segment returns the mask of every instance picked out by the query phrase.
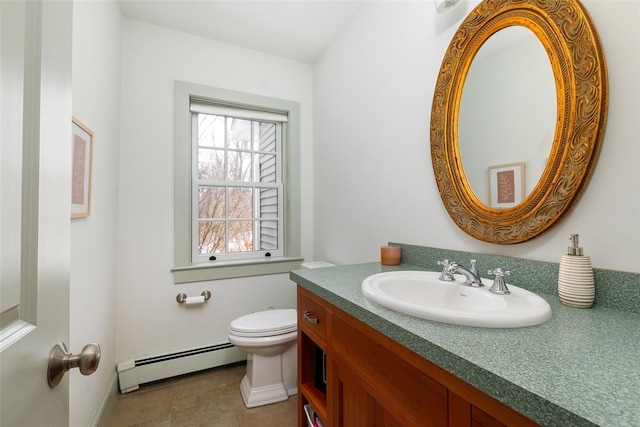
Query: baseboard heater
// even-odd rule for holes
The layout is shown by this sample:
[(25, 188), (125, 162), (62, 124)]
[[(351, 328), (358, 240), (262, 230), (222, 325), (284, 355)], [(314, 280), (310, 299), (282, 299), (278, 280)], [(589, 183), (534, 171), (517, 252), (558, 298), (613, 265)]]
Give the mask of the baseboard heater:
[(138, 389), (140, 384), (147, 383), (229, 364), (246, 360), (246, 353), (239, 350), (232, 344), (228, 342), (186, 349), (179, 351), (125, 360), (117, 364), (117, 369), (120, 389), (121, 393), (127, 393)]

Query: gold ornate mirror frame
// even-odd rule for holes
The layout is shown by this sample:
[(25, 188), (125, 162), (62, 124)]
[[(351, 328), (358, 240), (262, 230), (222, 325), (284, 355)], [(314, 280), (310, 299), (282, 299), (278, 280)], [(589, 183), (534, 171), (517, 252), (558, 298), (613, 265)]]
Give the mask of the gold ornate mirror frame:
[[(436, 181), (443, 203), (454, 222), (469, 235), (486, 242), (501, 244), (512, 244), (529, 240), (549, 229), (568, 213), (584, 189), (595, 166), (605, 130), (608, 102), (608, 87), (605, 57), (594, 23), (586, 10), (578, 0), (483, 0), (467, 17), (454, 35), (442, 62), (434, 93), (431, 117), (431, 154)], [(496, 32), (510, 26), (524, 26), (534, 32), (548, 53), (555, 80), (557, 97), (557, 120), (553, 144), (544, 172), (531, 193), (517, 206), (503, 210), (493, 209), (480, 202), (474, 194), (464, 173), (458, 143), (458, 115), (465, 79), (475, 55), (486, 40)]]

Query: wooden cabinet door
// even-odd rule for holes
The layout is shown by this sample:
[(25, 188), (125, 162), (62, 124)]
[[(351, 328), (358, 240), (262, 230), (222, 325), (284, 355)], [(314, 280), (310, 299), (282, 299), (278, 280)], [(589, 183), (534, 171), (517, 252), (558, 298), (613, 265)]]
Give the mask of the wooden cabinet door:
[(336, 404), (334, 407), (334, 427), (371, 427), (375, 426), (374, 420), (375, 414), (375, 402), (374, 400), (347, 367), (338, 363), (334, 363), (333, 371), (334, 397)]
[(375, 412), (374, 421), (375, 427), (405, 427), (405, 425), (391, 414), (391, 413), (378, 402), (375, 402)]
[(333, 315), (332, 346), (334, 361), (342, 367), (347, 366), (362, 379), (361, 384), (365, 384), (366, 389), (374, 400), (379, 402), (397, 419), (402, 420), (402, 426), (419, 425), (425, 427), (447, 427), (447, 389), (403, 358), (397, 353), (381, 345), (377, 339), (362, 332), (340, 317)]
[(334, 366), (334, 374), (336, 390), (335, 396), (337, 396), (338, 403), (336, 409), (335, 426), (346, 427), (405, 427), (405, 425), (391, 414), (381, 403), (376, 401), (366, 390), (364, 385), (357, 378), (357, 374), (355, 374), (346, 367), (336, 363)]
[(506, 427), (505, 425), (494, 418), (485, 412), (476, 407), (472, 405), (471, 408), (471, 427)]

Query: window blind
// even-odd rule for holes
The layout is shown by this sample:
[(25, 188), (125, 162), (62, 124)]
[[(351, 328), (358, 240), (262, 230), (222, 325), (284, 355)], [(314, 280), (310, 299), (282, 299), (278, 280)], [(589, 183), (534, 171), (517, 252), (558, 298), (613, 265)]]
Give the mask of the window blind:
[(190, 111), (196, 113), (216, 115), (231, 117), (261, 121), (280, 122), (288, 122), (288, 115), (284, 113), (276, 111), (255, 110), (248, 107), (237, 107), (232, 105), (222, 104), (218, 104), (208, 100), (196, 98), (190, 98)]

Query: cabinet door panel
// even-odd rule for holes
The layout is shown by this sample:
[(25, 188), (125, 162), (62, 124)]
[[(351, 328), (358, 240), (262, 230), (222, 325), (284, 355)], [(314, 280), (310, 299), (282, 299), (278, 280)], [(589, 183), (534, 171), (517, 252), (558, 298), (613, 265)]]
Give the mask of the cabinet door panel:
[[(422, 426), (447, 426), (447, 389), (413, 366), (409, 363), (350, 325), (339, 317), (333, 316), (333, 334), (332, 338), (335, 360), (339, 360), (353, 368), (358, 374), (368, 382), (368, 392), (389, 411), (398, 418), (407, 418)], [(402, 413), (395, 414), (395, 408), (392, 402), (402, 402)]]
[(348, 368), (334, 364), (335, 391), (334, 395), (337, 400), (337, 404), (335, 408), (334, 423), (336, 427), (373, 427), (375, 414), (374, 409), (374, 400), (367, 392), (363, 386), (351, 375)]
[(378, 402), (375, 402), (375, 427), (406, 427), (403, 423), (396, 418), (388, 411)]
[(453, 392), (449, 391), (448, 403), (449, 423), (449, 427), (467, 427), (471, 426), (471, 404), (467, 401)]
[(478, 408), (472, 405), (471, 408), (472, 419), (471, 426), (474, 427), (506, 427), (506, 426), (494, 418)]

